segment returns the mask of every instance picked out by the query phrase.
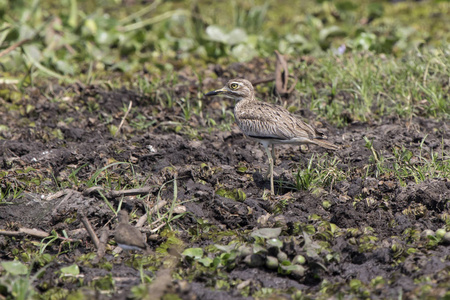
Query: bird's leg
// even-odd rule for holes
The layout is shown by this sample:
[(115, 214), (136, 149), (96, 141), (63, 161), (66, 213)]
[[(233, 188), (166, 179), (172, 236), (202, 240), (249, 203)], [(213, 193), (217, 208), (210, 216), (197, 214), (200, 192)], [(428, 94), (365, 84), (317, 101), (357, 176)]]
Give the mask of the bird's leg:
[(275, 146), (273, 143), (272, 146), (272, 156), (273, 162), (275, 165), (276, 161)]
[[(273, 143), (272, 145), (272, 153), (271, 151), (273, 164), (274, 165), (276, 164), (276, 160), (275, 147)], [(270, 174), (270, 169), (268, 169), (265, 175), (265, 178), (268, 179)], [(272, 173), (273, 175), (273, 170)]]
[(272, 195), (274, 195), (274, 191), (273, 174), (273, 159), (271, 153), (268, 148), (268, 145), (263, 145), (268, 156), (269, 161), (269, 165), (270, 181), (271, 191)]

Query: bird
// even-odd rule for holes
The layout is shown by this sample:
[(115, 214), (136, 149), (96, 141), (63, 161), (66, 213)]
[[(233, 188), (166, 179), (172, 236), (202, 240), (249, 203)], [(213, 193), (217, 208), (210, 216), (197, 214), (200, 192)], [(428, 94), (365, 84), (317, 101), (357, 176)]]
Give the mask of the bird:
[(129, 224), (129, 216), (127, 211), (122, 209), (118, 214), (118, 218), (119, 222), (115, 229), (115, 240), (119, 247), (120, 247), (124, 250), (138, 250), (143, 251), (148, 254), (151, 252), (148, 246), (145, 242), (141, 233), (139, 229)]
[[(268, 157), (271, 193), (274, 195), (273, 172), (274, 144), (310, 144), (317, 145), (330, 150), (338, 150), (339, 147), (330, 142), (326, 141), (326, 136), (314, 127), (297, 118), (283, 107), (257, 100), (255, 96), (254, 88), (250, 81), (240, 78), (236, 78), (228, 81), (226, 85), (220, 89), (208, 92), (204, 95), (210, 97), (210, 96), (221, 95), (235, 100), (234, 113), (235, 121), (242, 132), (247, 136), (261, 143)], [(269, 150), (269, 146), (272, 146), (272, 154)]]

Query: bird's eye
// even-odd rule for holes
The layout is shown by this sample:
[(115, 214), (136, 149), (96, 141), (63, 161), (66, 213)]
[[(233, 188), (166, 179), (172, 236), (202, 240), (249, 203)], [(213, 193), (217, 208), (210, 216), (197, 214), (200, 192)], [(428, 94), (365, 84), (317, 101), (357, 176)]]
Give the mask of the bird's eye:
[(240, 86), (236, 83), (231, 83), (230, 86), (231, 89), (235, 90)]

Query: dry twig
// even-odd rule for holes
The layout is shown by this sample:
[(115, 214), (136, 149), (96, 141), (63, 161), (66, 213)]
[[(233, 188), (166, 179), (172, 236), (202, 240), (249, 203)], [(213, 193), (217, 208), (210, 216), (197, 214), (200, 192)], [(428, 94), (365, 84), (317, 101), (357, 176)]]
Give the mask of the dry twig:
[(159, 202), (147, 213), (142, 216), (141, 216), (136, 224), (136, 227), (142, 227), (149, 216), (150, 216), (167, 204), (167, 201), (163, 200)]
[(106, 229), (104, 229), (101, 231), (100, 238), (100, 242), (99, 246), (97, 250), (97, 254), (93, 261), (94, 264), (99, 262), (103, 257), (105, 254), (106, 248), (106, 244), (110, 235), (110, 231)]
[[(148, 186), (143, 188), (113, 191), (109, 191), (104, 195), (108, 198), (116, 198), (124, 196), (146, 195), (154, 191), (156, 187), (152, 187)], [(90, 195), (97, 192), (102, 192), (104, 191), (103, 187), (99, 186), (95, 186), (90, 188), (83, 191), (83, 195), (86, 196)]]
[(282, 95), (291, 93), (295, 87), (295, 85), (297, 80), (294, 76), (295, 81), (293, 85), (288, 89), (288, 85), (289, 73), (286, 60), (285, 61), (285, 57), (276, 50), (275, 49), (276, 59), (275, 80), (276, 88), (277, 92)]
[[(297, 78), (294, 76), (289, 74), (287, 63), (285, 57), (276, 50), (275, 49), (276, 59), (275, 75), (267, 78), (260, 79), (254, 80), (250, 83), (254, 86), (264, 83), (270, 82), (275, 80), (276, 92), (281, 95), (286, 95), (292, 92), (297, 82)], [(294, 79), (294, 82), (290, 88), (288, 88), (288, 84), (289, 78)]]
[(7, 55), (9, 53), (15, 49), (30, 41), (32, 39), (24, 39), (12, 45), (1, 52), (0, 53), (0, 57)]
[[(28, 236), (26, 235), (36, 238), (40, 238), (40, 239), (49, 237), (51, 235), (50, 234), (44, 231), (38, 229), (32, 228), (33, 229), (29, 228), (22, 227), (17, 231), (1, 231), (0, 229), (0, 235), (9, 236), (13, 236), (17, 237)], [(58, 239), (65, 241), (74, 242), (79, 240), (67, 238), (66, 237), (58, 236)]]
[(33, 228), (34, 229), (28, 228), (19, 228), (19, 231), (0, 231), (0, 235), (9, 236), (23, 236), (28, 235), (37, 238), (45, 238), (49, 236), (49, 235), (47, 232)]
[(130, 101), (128, 108), (116, 132), (114, 135), (114, 136), (118, 136), (117, 135), (120, 131), (124, 123), (124, 122), (128, 115), (132, 107), (132, 101)]
[(83, 212), (79, 212), (79, 216), (81, 217), (81, 221), (89, 234), (97, 250), (100, 246), (100, 242), (98, 238), (89, 221)]

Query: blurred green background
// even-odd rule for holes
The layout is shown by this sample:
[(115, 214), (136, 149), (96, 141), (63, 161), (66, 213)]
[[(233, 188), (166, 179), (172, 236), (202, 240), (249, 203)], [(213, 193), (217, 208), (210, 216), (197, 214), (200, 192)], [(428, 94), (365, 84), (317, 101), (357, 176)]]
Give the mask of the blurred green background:
[(4, 50), (18, 42), (26, 42), (0, 58), (3, 80), (18, 78), (23, 74), (39, 74), (69, 81), (80, 78), (91, 72), (96, 72), (98, 78), (111, 72), (133, 73), (144, 68), (153, 72), (169, 71), (193, 64), (198, 67), (211, 62), (217, 63), (244, 62), (256, 57), (272, 57), (274, 49), (291, 56), (312, 55), (319, 56), (325, 53), (336, 55), (352, 52), (368, 51), (401, 57), (412, 51), (426, 52), (439, 50), (449, 53), (450, 21), (450, 1), (360, 1), (352, 0), (330, 1), (321, 0), (289, 1), (199, 1), (79, 0), (0, 0), (0, 51)]

